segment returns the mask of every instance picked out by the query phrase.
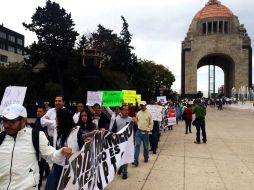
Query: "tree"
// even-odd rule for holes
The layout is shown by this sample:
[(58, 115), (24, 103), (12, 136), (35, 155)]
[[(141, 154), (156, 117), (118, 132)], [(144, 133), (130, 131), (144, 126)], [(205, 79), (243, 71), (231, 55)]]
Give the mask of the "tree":
[(47, 64), (47, 69), (49, 77), (52, 82), (60, 83), (61, 88), (63, 93), (63, 87), (64, 71), (72, 64), (71, 60), (74, 52), (73, 50), (78, 33), (74, 29), (75, 25), (71, 17), (71, 14), (66, 13), (65, 9), (61, 8), (59, 4), (46, 0), (46, 7), (38, 7), (32, 17), (32, 22), (29, 24), (23, 23), (24, 27), (29, 30), (36, 33), (39, 42), (33, 44), (30, 48), (29, 54), (30, 60), (34, 64), (36, 64), (38, 57), (44, 60)]

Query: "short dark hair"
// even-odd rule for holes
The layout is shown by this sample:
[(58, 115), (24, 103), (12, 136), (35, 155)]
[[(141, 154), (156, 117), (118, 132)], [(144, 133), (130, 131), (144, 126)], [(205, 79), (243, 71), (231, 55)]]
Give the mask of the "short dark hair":
[(128, 107), (128, 105), (122, 105), (119, 109), (122, 111), (124, 107)]
[(56, 95), (55, 98), (58, 97), (62, 97), (63, 102), (65, 102), (64, 96), (62, 95)]
[(46, 112), (46, 107), (43, 105), (39, 105), (38, 104), (37, 109), (43, 109), (44, 112)]

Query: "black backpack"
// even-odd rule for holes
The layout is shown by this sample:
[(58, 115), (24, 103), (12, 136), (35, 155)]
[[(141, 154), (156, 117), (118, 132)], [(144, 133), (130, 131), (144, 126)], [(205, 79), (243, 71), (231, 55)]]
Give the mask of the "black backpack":
[[(34, 129), (32, 129), (32, 141), (34, 148), (36, 152), (36, 156), (39, 163), (39, 131)], [(3, 130), (0, 134), (0, 147), (3, 142), (6, 136), (6, 132), (4, 131)]]

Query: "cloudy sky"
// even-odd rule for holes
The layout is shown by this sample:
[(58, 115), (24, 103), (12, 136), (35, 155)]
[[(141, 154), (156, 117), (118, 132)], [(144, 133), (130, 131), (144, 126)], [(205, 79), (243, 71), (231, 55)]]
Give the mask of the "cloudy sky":
[[(74, 21), (76, 30), (81, 34), (95, 31), (98, 24), (102, 24), (107, 28), (113, 29), (118, 34), (122, 26), (121, 15), (124, 16), (129, 24), (129, 29), (133, 36), (132, 44), (135, 48), (135, 53), (141, 58), (155, 61), (156, 63), (165, 65), (172, 71), (176, 78), (176, 82), (172, 85), (174, 89), (180, 89), (181, 57), (181, 42), (185, 37), (192, 19), (197, 12), (206, 4), (208, 0), (119, 0), (54, 0), (62, 6), (67, 12), (71, 12)], [(36, 40), (36, 36), (32, 33), (23, 29), (22, 22), (30, 23), (32, 15), (38, 6), (45, 6), (46, 0), (2, 0), (0, 10), (0, 23), (3, 23), (5, 27), (9, 28), (25, 35), (25, 44), (28, 45)], [(221, 0), (222, 4), (227, 6), (239, 17), (240, 23), (244, 24), (251, 38), (254, 38), (254, 13), (253, 9), (254, 5), (254, 0)], [(207, 73), (208, 69), (205, 67), (198, 70), (198, 90), (207, 91)], [(216, 72), (216, 86), (223, 85), (223, 74), (222, 70), (218, 68)]]

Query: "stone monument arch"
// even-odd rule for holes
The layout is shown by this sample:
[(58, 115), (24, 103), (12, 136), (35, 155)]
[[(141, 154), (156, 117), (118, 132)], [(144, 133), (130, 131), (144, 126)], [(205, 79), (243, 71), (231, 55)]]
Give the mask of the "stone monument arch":
[(239, 89), (243, 86), (248, 87), (252, 87), (252, 53), (251, 40), (244, 26), (240, 24), (238, 17), (233, 14), (231, 10), (216, 0), (209, 0), (207, 4), (195, 15), (190, 26), (186, 37), (182, 43), (181, 79), (181, 90), (182, 96), (193, 96), (197, 94), (197, 71), (201, 66), (211, 65), (220, 67), (224, 72), (224, 92), (226, 96), (230, 96), (232, 87)]

